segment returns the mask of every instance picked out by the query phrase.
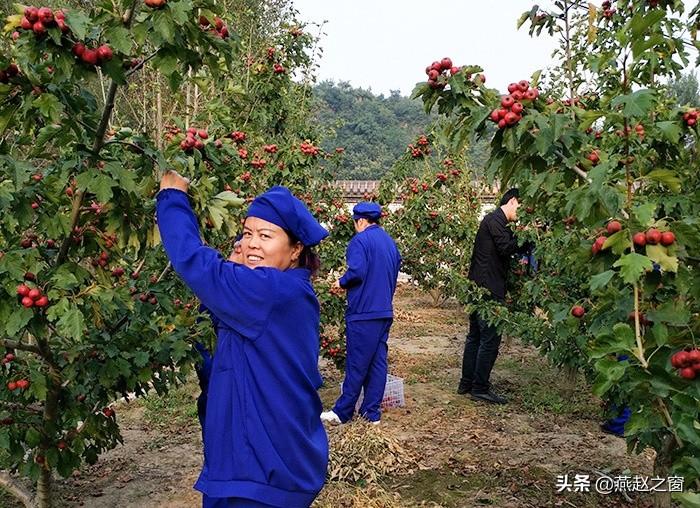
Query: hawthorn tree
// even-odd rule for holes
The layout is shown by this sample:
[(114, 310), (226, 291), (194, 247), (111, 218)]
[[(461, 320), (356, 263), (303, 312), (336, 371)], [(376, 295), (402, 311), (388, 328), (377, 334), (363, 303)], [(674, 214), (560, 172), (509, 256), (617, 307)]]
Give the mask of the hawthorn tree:
[[(402, 271), (411, 277), (413, 282), (432, 295), (436, 305), (455, 295), (454, 284), (460, 271), (468, 266), (480, 207), (479, 196), (470, 171), (464, 171), (466, 164), (463, 151), (456, 155), (450, 155), (443, 142), (438, 128), (432, 136), (421, 135), (409, 145), (403, 157), (397, 161), (389, 172), (382, 180), (379, 197), (387, 211), (385, 227), (395, 240), (402, 255)], [(387, 210), (388, 204), (399, 201), (402, 205), (394, 211)]]
[[(153, 218), (153, 200), (162, 170), (174, 168), (191, 178), (191, 198), (206, 242), (228, 255), (243, 214), (242, 204), (274, 183), (288, 185), (334, 230), (333, 240), (322, 247), (327, 274), (342, 262), (342, 244), (352, 231), (335, 220), (344, 206), (327, 173), (321, 175), (317, 158), (330, 156), (318, 151), (315, 130), (305, 122), (303, 97), (308, 94), (308, 83), (295, 83), (291, 74), (310, 72), (313, 41), (280, 1), (272, 6), (234, 10), (234, 3), (209, 0), (124, 0), (96, 2), (86, 9), (80, 1), (60, 10), (22, 5), (8, 17), (0, 64), (0, 203), (5, 213), (0, 220), (0, 339), (5, 350), (0, 368), (0, 484), (28, 505), (50, 506), (52, 474), (68, 476), (84, 462), (94, 463), (100, 454), (121, 441), (113, 401), (156, 391), (161, 393), (188, 377), (198, 356), (191, 346), (196, 339), (215, 349), (214, 337), (206, 322), (198, 322), (197, 304), (171, 271), (160, 246)], [(325, 335), (334, 345), (342, 342), (342, 299), (330, 294), (329, 275), (320, 283)], [(36, 481), (36, 495), (24, 487), (18, 475)], [(325, 353), (342, 361), (342, 347)], [(241, 39), (232, 26), (247, 30), (248, 39)]]
[[(527, 92), (538, 87), (539, 74), (511, 85), (504, 96), (467, 76), (482, 70), (477, 66), (465, 68), (435, 85), (420, 83), (413, 94), (422, 98), (427, 111), (436, 107), (451, 123), (452, 139), (456, 145), (473, 136), (489, 136), (492, 147), (486, 174), (506, 185), (519, 185), (525, 204), (532, 207), (524, 235), (536, 240), (542, 264), (534, 277), (521, 285), (512, 300), (527, 302), (515, 313), (502, 308), (483, 309), (500, 327), (527, 337), (535, 329), (547, 339), (540, 345), (561, 363), (588, 364), (595, 376), (593, 390), (597, 395), (629, 406), (633, 410), (625, 432), (630, 449), (639, 452), (651, 446), (656, 452), (655, 476), (682, 475), (686, 492), (673, 494), (676, 500), (690, 506), (700, 501), (696, 492), (700, 473), (700, 439), (697, 432), (700, 391), (697, 341), (700, 283), (693, 247), (700, 243), (697, 111), (676, 105), (663, 84), (688, 66), (690, 49), (698, 46), (695, 36), (699, 12), (697, 6), (685, 19), (683, 1), (639, 0), (593, 5), (563, 0), (550, 12), (535, 7), (520, 20), (531, 24), (531, 32), (551, 31), (562, 34), (564, 84), (542, 94)], [(656, 498), (658, 505), (671, 505), (668, 491)], [(487, 126), (492, 122), (499, 125), (494, 135)], [(584, 37), (573, 36), (583, 28)], [(566, 347), (575, 354), (562, 354)]]

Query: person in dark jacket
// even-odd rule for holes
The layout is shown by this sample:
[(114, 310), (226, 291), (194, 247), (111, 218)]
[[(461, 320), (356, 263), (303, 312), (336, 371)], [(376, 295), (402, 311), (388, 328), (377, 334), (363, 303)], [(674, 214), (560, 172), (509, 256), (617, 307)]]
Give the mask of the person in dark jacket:
[(215, 250), (204, 245), (187, 195), (188, 181), (173, 171), (163, 175), (156, 208), (158, 225), (165, 251), (174, 269), (212, 315), (217, 335), (217, 343), (209, 371), (202, 379), (206, 381), (206, 414), (202, 413), (204, 452), (204, 466), (194, 487), (203, 493), (203, 508), (249, 508), (256, 507), (305, 508), (310, 506), (324, 485), (328, 459), (328, 439), (319, 415), (323, 407), (317, 392), (323, 382), (318, 368), (320, 308), (310, 280), (319, 260), (310, 248), (328, 235), (303, 204), (284, 187), (274, 187), (252, 200), (244, 224), (240, 255), (229, 261)]
[[(517, 219), (517, 212), (519, 205), (519, 189), (510, 189), (503, 195), (498, 208), (484, 217), (480, 224), (475, 240), (468, 278), (489, 291), (488, 298), (501, 302), (505, 301), (506, 278), (510, 263), (511, 256), (519, 250), (517, 240), (507, 223)], [(459, 394), (470, 394), (473, 399), (492, 403), (505, 404), (507, 400), (493, 392), (489, 382), (491, 371), (498, 354), (501, 338), (494, 326), (490, 325), (475, 312), (472, 312), (463, 356), (462, 373), (458, 389)]]
[(388, 371), (387, 359), (389, 331), (393, 320), (393, 299), (401, 261), (401, 257), (394, 241), (378, 224), (381, 214), (381, 207), (375, 203), (363, 202), (353, 207), (353, 216), (356, 234), (350, 242), (346, 251), (347, 271), (336, 283), (335, 288), (347, 290), (346, 326), (347, 346), (346, 371), (341, 393), (332, 410), (321, 413), (321, 419), (334, 424), (345, 423), (352, 418), (361, 389), (364, 389), (364, 398), (359, 410), (360, 415), (371, 422), (379, 424), (381, 416), (380, 405), (383, 397)]

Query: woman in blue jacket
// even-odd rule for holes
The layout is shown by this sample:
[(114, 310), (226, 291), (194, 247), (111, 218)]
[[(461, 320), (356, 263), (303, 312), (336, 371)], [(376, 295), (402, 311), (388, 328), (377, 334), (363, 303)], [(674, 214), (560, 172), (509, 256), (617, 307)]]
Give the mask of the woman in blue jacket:
[(187, 196), (188, 181), (173, 171), (164, 174), (157, 200), (157, 219), (164, 248), (175, 270), (217, 321), (217, 344), (209, 378), (204, 427), (204, 466), (195, 488), (203, 493), (203, 508), (244, 507), (309, 507), (324, 484), (328, 458), (328, 439), (319, 417), (321, 403), (317, 391), (322, 383), (318, 368), (320, 314), (318, 301), (311, 284), (312, 271), (318, 269), (318, 257), (309, 249), (328, 235), (305, 206), (284, 187), (273, 187), (252, 202), (245, 219), (239, 264), (226, 260), (215, 250), (204, 245)]

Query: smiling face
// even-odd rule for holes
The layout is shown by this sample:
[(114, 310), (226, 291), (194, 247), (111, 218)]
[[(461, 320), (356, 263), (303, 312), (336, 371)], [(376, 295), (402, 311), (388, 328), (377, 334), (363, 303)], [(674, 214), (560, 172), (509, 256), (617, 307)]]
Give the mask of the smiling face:
[(242, 263), (250, 268), (263, 267), (270, 267), (285, 270), (296, 267), (303, 247), (302, 243), (291, 244), (289, 236), (282, 228), (268, 221), (255, 217), (247, 217), (244, 224), (243, 235), (240, 245), (241, 249)]

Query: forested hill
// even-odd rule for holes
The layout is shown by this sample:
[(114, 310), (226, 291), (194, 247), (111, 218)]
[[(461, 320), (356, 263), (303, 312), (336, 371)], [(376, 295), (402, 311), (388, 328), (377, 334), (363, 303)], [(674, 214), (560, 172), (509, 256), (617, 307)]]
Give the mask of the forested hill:
[(432, 119), (424, 113), (420, 101), (413, 101), (393, 91), (388, 97), (374, 94), (370, 91), (352, 87), (349, 83), (324, 81), (317, 85), (314, 90), (317, 102), (316, 115), (324, 135), (323, 148), (328, 151), (332, 151), (337, 147), (343, 147), (346, 151), (337, 174), (337, 179), (379, 179), (402, 154), (417, 135), (425, 131)]

